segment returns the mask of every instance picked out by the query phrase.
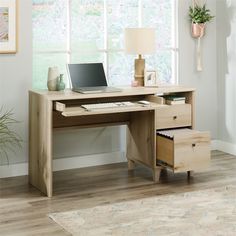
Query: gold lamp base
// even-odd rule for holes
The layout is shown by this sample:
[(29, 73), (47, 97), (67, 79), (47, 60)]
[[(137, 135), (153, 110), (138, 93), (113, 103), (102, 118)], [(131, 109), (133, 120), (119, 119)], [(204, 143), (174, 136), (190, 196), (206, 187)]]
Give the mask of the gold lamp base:
[(138, 59), (135, 59), (135, 81), (137, 81), (138, 86), (144, 86), (144, 79), (145, 63), (145, 59), (142, 59), (142, 57), (140, 54)]

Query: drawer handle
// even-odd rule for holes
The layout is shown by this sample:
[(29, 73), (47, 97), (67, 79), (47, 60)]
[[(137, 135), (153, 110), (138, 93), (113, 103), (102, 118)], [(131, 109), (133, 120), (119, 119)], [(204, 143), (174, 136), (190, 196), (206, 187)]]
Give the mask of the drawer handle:
[(177, 118), (177, 116), (173, 116), (173, 120), (176, 120)]
[(192, 144), (193, 149), (196, 145), (197, 144)]

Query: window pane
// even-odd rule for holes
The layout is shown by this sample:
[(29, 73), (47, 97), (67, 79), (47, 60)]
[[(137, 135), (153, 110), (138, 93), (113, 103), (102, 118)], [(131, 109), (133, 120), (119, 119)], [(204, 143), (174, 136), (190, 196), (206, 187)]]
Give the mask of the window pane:
[[(139, 15), (139, 3), (142, 2), (142, 23), (143, 27), (153, 27), (157, 29), (157, 45), (159, 49), (165, 47), (173, 47), (174, 4), (174, 0), (160, 0), (156, 1), (144, 0), (46, 0), (32, 0), (33, 4), (33, 40), (34, 50), (41, 50), (49, 52), (45, 54), (35, 53), (34, 58), (33, 70), (34, 74), (33, 83), (33, 88), (46, 88), (48, 66), (58, 66), (67, 79), (65, 64), (70, 51), (66, 55), (67, 45), (71, 43), (70, 63), (80, 63), (103, 62), (105, 71), (108, 75), (109, 83), (115, 85), (130, 85), (131, 81), (134, 77), (134, 56), (124, 54), (120, 49), (124, 49), (124, 29), (128, 27), (138, 27)], [(175, 57), (176, 53), (172, 51), (158, 51), (156, 55), (149, 56), (145, 55), (146, 61), (146, 68), (153, 69), (158, 72), (159, 79), (165, 82), (173, 82), (175, 70)], [(108, 42), (108, 51), (99, 51), (99, 49), (106, 49), (105, 40), (106, 35)], [(62, 51), (59, 53), (52, 52), (55, 50)], [(71, 13), (68, 19), (67, 12)], [(66, 23), (70, 18), (70, 24)], [(107, 32), (104, 31), (107, 24)], [(70, 34), (68, 38), (68, 31)]]
[(156, 28), (157, 48), (164, 47), (171, 47), (172, 45), (172, 24), (174, 16), (173, 13), (174, 1), (172, 0), (162, 0), (154, 1), (146, 0), (142, 0), (143, 6), (143, 26), (146, 27), (151, 27)]
[(134, 79), (134, 56), (127, 55), (123, 53), (109, 53), (109, 84), (112, 85), (130, 85), (132, 80)]
[(94, 52), (90, 52), (92, 53), (72, 53), (71, 58), (71, 63), (96, 63), (100, 62), (103, 63), (104, 61), (104, 53)]
[(47, 84), (48, 68), (53, 66), (57, 66), (59, 69), (60, 73), (64, 74), (64, 78), (66, 83), (68, 84), (67, 78), (66, 67), (66, 60), (67, 54), (35, 54), (33, 60), (33, 76), (34, 80), (33, 81), (33, 88), (41, 89), (45, 89), (47, 88)]
[(173, 78), (172, 71), (174, 68), (174, 66), (172, 62), (173, 61), (174, 53), (175, 52), (169, 51), (160, 51), (154, 55), (145, 57), (146, 64), (145, 66), (146, 70), (155, 70), (157, 73), (157, 77), (161, 82), (168, 83), (173, 83), (175, 80), (175, 78)]
[(73, 50), (81, 49), (85, 51), (89, 51), (99, 49), (104, 49), (104, 4), (103, 0), (71, 0), (71, 14), (72, 12), (71, 21), (71, 46)]
[(108, 48), (113, 49), (123, 49), (124, 47), (124, 29), (128, 27), (138, 27), (138, 1), (136, 0), (107, 0), (107, 12), (108, 16), (107, 16), (108, 38)]
[(33, 10), (32, 14), (33, 28), (33, 46), (35, 50), (66, 50), (66, 32), (67, 28), (66, 17), (66, 8), (67, 10), (66, 0), (33, 0)]

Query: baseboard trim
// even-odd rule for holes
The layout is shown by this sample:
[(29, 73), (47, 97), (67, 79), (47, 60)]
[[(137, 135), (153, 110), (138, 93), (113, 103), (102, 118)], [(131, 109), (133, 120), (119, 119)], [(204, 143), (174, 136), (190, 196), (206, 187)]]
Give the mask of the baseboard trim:
[(236, 144), (234, 144), (226, 142), (219, 140), (214, 140), (214, 144), (213, 146), (217, 148), (213, 149), (214, 150), (218, 150), (232, 155), (236, 155)]
[[(53, 170), (56, 171), (71, 169), (88, 167), (93, 166), (97, 166), (101, 165), (117, 163), (126, 162), (126, 160), (124, 152), (114, 152), (110, 153), (96, 154), (91, 155), (76, 157), (72, 157), (56, 159), (53, 160)], [(14, 177), (19, 176), (28, 175), (28, 163), (18, 163), (20, 164), (15, 164), (0, 166), (0, 178)]]
[[(125, 153), (123, 152), (113, 152), (111, 153), (96, 154), (90, 155), (77, 157), (73, 157), (63, 158), (53, 160), (53, 170), (56, 171), (87, 167), (94, 166), (124, 162), (126, 162)], [(0, 178), (4, 178), (11, 177), (27, 175), (28, 173), (28, 163), (20, 163), (16, 164), (0, 166)], [(236, 155), (236, 145), (222, 141), (218, 140), (211, 140), (211, 150), (217, 150), (228, 153), (232, 155)]]
[(13, 164), (0, 166), (0, 178), (4, 178), (11, 177), (27, 175), (28, 171), (28, 163), (19, 163), (17, 164)]
[(212, 140), (211, 143), (211, 150), (213, 151), (214, 150), (218, 150), (218, 140)]
[(126, 160), (124, 152), (111, 152), (113, 153), (108, 153), (96, 154), (84, 156), (76, 157), (72, 157), (56, 159), (53, 162), (53, 171), (57, 171), (64, 170), (80, 168), (109, 164), (125, 162)]

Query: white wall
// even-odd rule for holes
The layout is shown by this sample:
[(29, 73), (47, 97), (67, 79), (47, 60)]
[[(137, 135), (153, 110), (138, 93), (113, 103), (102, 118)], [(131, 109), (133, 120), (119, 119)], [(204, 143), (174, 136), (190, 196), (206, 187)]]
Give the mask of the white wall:
[(124, 128), (122, 129), (118, 126), (114, 127), (94, 128), (75, 130), (77, 131), (67, 131), (59, 132), (55, 133), (53, 137), (54, 141), (54, 150), (53, 155), (55, 159), (67, 157), (72, 157), (89, 155), (103, 153), (111, 153), (121, 151), (123, 142), (121, 138), (125, 134), (121, 132)]
[[(8, 109), (13, 109), (15, 118), (22, 122), (14, 128), (24, 140), (23, 149), (18, 151), (17, 154), (13, 153), (9, 153), (9, 164), (22, 163), (28, 161), (28, 91), (31, 87), (32, 83), (32, 15), (32, 9), (31, 0), (25, 0), (23, 1), (19, 1), (19, 52), (16, 54), (6, 55), (0, 54), (0, 105)], [(102, 153), (113, 153), (121, 150), (123, 145), (124, 129), (120, 129), (119, 127), (106, 127), (102, 128), (84, 129), (74, 132), (54, 133), (54, 158), (81, 156)], [(0, 165), (6, 165), (7, 161), (0, 158)]]
[[(6, 55), (0, 54), (0, 106), (7, 110), (9, 109), (13, 109), (15, 116), (15, 118), (22, 122), (16, 127), (16, 131), (24, 140), (23, 149), (17, 152), (17, 154), (11, 153), (9, 157), (9, 163), (15, 163), (24, 162), (27, 160), (28, 152), (27, 144), (28, 140), (28, 90), (31, 86), (32, 76), (32, 41), (31, 8), (31, 0), (26, 0), (22, 1), (18, 1), (19, 5), (18, 9), (20, 18), (18, 19), (19, 25), (18, 31), (19, 45), (19, 52), (16, 54), (12, 54)], [(0, 164), (6, 164), (6, 162), (0, 158)]]
[(225, 142), (236, 144), (236, 45), (236, 1), (219, 0), (221, 1), (217, 1), (217, 48), (218, 56), (217, 54), (218, 62), (217, 60), (218, 85), (219, 107), (219, 121), (218, 126), (220, 127), (219, 132), (219, 139)]
[[(209, 130), (211, 133), (212, 139), (217, 139), (218, 135), (217, 122), (217, 106), (218, 102), (217, 97), (217, 85), (216, 62), (216, 19), (207, 25), (206, 35), (204, 37), (202, 41), (203, 65), (203, 72), (197, 72), (196, 67), (196, 39), (193, 39), (190, 34), (190, 23), (188, 19), (188, 9), (192, 2), (193, 1), (179, 1), (179, 84), (190, 86), (196, 88), (196, 129), (201, 130)], [(211, 9), (213, 15), (216, 15), (216, 0), (207, 0), (207, 7)]]
[[(196, 72), (195, 67), (194, 53), (195, 43), (189, 33), (189, 24), (187, 14), (190, 1), (179, 1), (179, 27), (180, 63), (180, 84), (191, 86), (197, 88), (197, 128), (200, 130), (211, 130), (213, 139), (217, 137), (217, 121), (216, 117), (217, 109), (216, 84), (216, 73), (215, 69), (216, 63), (216, 55), (215, 50), (216, 46), (215, 33), (216, 35), (215, 22), (209, 24), (206, 37), (204, 39), (204, 71), (201, 73)], [(22, 151), (15, 155), (10, 155), (10, 163), (27, 162), (28, 150), (27, 152), (28, 120), (28, 99), (27, 90), (31, 87), (32, 73), (32, 47), (31, 12), (31, 0), (19, 1), (19, 52), (15, 55), (0, 55), (0, 104), (8, 108), (13, 108), (17, 119), (23, 121), (17, 130), (26, 142)], [(64, 134), (60, 133), (54, 134), (54, 142), (55, 146), (54, 153), (55, 158), (61, 158), (65, 156), (81, 156), (89, 154), (116, 152), (124, 147), (124, 130), (117, 127), (106, 127), (108, 128), (81, 130), (77, 133), (66, 134), (67, 140)], [(209, 7), (215, 12), (215, 1), (208, 0)]]

